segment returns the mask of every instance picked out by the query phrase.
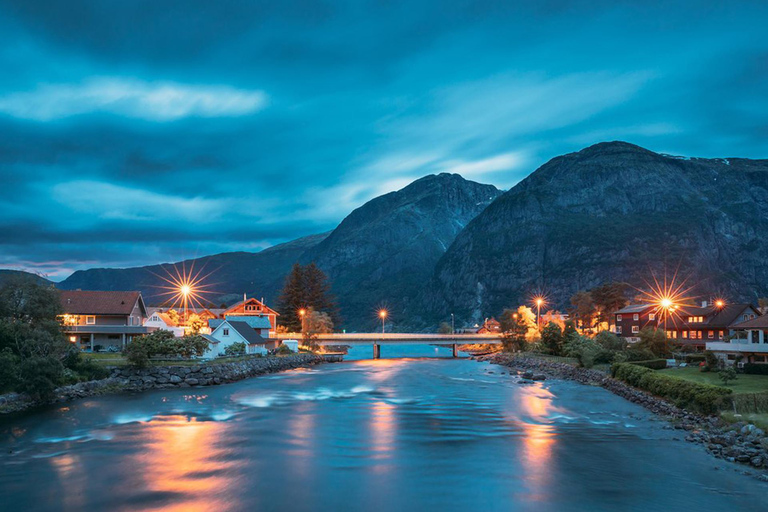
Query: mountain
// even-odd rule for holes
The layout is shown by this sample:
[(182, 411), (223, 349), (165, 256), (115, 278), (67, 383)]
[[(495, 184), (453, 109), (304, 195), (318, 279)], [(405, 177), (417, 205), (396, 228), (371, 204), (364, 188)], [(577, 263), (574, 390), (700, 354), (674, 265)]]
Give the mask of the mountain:
[(242, 252), (224, 253), (185, 261), (174, 264), (169, 263), (142, 267), (120, 269), (112, 268), (100, 268), (77, 271), (58, 285), (61, 289), (110, 290), (140, 290), (148, 304), (158, 304), (169, 298), (164, 288), (168, 283), (163, 279), (175, 274), (174, 268), (181, 270), (182, 268), (200, 270), (202, 275), (210, 275), (204, 281), (214, 293), (206, 294), (203, 301), (217, 305), (223, 302), (230, 303), (241, 298), (243, 293), (265, 299), (270, 303), (274, 303), (282, 287), (284, 277), (292, 265), (306, 251), (323, 240), (330, 233), (325, 233), (305, 237), (269, 248), (256, 253)]
[(418, 312), (413, 307), (413, 300), (432, 276), (435, 265), (462, 229), (502, 193), (496, 187), (469, 181), (456, 174), (444, 174), (425, 176), (398, 191), (375, 198), (354, 211), (324, 240), (301, 256), (301, 261), (307, 263), (313, 261), (329, 275), (334, 292), (338, 298), (342, 316), (348, 328), (364, 330), (377, 329), (376, 311), (385, 306), (396, 329), (419, 323)]
[(710, 294), (722, 294), (730, 300), (753, 300), (768, 293), (768, 175), (768, 160), (685, 158), (659, 154), (628, 143), (610, 141), (552, 159), (499, 198), (466, 226), (438, 263), (431, 284), (419, 298), (419, 307), (433, 323), (453, 312), (463, 321), (474, 321), (500, 312), (504, 307), (527, 303), (534, 292), (544, 292), (551, 307), (565, 307), (572, 293), (611, 281), (625, 282), (644, 290), (654, 279), (679, 273), (677, 280), (692, 288), (688, 294), (709, 298)]
[(37, 274), (19, 270), (0, 269), (0, 286), (6, 281), (10, 279), (19, 278), (27, 278), (31, 279), (37, 283), (41, 285), (50, 285), (55, 284), (44, 277)]

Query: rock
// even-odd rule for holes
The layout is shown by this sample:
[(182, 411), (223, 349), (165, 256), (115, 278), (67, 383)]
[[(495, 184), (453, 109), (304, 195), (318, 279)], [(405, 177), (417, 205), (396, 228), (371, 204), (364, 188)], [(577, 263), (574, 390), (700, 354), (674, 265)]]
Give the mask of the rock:
[(751, 465), (758, 468), (762, 467), (764, 463), (764, 459), (760, 456), (756, 456), (751, 459), (750, 462)]
[(532, 380), (537, 381), (541, 381), (546, 380), (546, 376), (542, 374), (534, 374), (531, 378)]
[(173, 383), (178, 383), (182, 382), (182, 380), (179, 376), (175, 375), (171, 375), (169, 379), (170, 382)]
[(197, 385), (199, 384), (199, 380), (195, 378), (189, 378), (185, 379), (185, 382), (191, 386)]

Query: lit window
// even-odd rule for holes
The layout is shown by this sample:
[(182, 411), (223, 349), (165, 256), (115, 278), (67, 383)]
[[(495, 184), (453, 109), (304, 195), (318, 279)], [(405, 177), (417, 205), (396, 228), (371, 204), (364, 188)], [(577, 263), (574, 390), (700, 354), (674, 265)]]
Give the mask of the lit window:
[(632, 327), (632, 332), (635, 333), (639, 333), (639, 326), (635, 325), (633, 326)]
[(708, 331), (708, 337), (709, 339), (713, 339), (714, 337), (714, 331)]
[(654, 321), (655, 319), (655, 313), (650, 313), (649, 315), (649, 319), (650, 321)]
[(623, 333), (622, 332), (622, 328), (621, 326), (617, 326), (616, 328), (616, 332), (619, 334)]
[(633, 316), (633, 320), (638, 321), (639, 319), (639, 314), (634, 314)]
[(718, 332), (718, 338), (722, 339), (724, 336), (724, 330), (723, 332), (722, 330)]
[(96, 323), (95, 320), (95, 316), (86, 316), (86, 324), (89, 325), (93, 325)]
[(682, 337), (684, 338), (688, 338), (688, 331), (682, 331)]

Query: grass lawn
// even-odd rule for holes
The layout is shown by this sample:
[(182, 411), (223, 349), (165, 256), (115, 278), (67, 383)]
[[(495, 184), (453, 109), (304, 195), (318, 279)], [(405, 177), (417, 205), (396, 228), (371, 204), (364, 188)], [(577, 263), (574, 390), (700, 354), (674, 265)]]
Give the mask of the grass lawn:
[[(666, 375), (704, 384), (724, 386), (717, 372), (701, 372), (698, 367), (689, 367), (687, 368), (670, 368), (658, 371)], [(730, 382), (726, 387), (732, 389), (734, 394), (745, 393), (752, 393), (768, 391), (768, 376), (764, 375), (753, 375), (739, 374), (737, 379)]]
[(752, 423), (763, 430), (768, 430), (768, 413), (750, 414), (736, 415), (730, 412), (722, 412), (721, 415), (725, 420), (731, 423), (735, 423), (741, 421)]

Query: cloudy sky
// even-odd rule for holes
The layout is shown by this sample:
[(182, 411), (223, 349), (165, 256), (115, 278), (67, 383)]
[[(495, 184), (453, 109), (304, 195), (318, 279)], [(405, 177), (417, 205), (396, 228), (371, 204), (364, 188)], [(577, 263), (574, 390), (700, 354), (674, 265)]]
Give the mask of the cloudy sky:
[(626, 140), (660, 152), (707, 157), (768, 157), (768, 1), (529, 1), (287, 1), (133, 0), (129, 2), (22, 0), (0, 2), (0, 268), (27, 269), (61, 279), (77, 268), (147, 264), (234, 250), (255, 250), (296, 237), (332, 229), (347, 213), (367, 200), (432, 172), (457, 172), (470, 179), (509, 188), (551, 157), (606, 140)]

